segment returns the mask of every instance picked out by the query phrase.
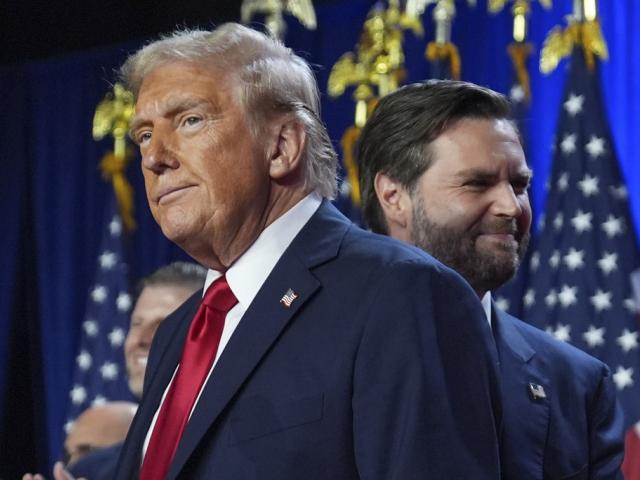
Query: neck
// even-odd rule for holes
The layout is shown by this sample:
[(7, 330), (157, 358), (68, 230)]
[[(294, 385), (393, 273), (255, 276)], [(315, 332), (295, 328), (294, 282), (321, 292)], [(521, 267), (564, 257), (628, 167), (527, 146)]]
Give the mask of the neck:
[(236, 232), (230, 232), (224, 243), (225, 247), (216, 251), (211, 248), (211, 244), (200, 245), (200, 249), (192, 248), (184, 248), (196, 261), (206, 267), (223, 273), (253, 244), (263, 231), (297, 204), (310, 192), (304, 190), (284, 189), (272, 189), (266, 206), (257, 219), (246, 219)]

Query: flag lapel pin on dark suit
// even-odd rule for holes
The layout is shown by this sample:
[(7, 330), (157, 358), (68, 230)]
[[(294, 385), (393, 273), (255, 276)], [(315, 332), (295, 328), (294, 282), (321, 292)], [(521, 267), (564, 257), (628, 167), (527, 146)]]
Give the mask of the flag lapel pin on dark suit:
[(544, 389), (543, 386), (534, 383), (530, 383), (529, 382), (528, 387), (529, 394), (532, 400), (537, 401), (541, 400), (546, 399), (546, 394)]
[(293, 302), (294, 301), (298, 298), (298, 294), (296, 294), (290, 287), (285, 294), (284, 294), (280, 300), (280, 303), (287, 308), (289, 308)]

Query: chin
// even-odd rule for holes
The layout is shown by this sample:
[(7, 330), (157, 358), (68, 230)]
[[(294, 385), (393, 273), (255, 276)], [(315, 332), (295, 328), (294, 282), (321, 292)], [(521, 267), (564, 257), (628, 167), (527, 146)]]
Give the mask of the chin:
[(176, 221), (170, 221), (176, 219), (171, 219), (163, 221), (160, 224), (161, 229), (165, 237), (166, 237), (171, 241), (179, 245), (185, 243), (189, 238), (193, 236), (193, 229), (191, 224), (185, 221), (184, 217)]
[(177, 245), (181, 245), (185, 242), (186, 236), (183, 232), (173, 229), (169, 228), (161, 227), (163, 235), (169, 240)]
[(143, 380), (141, 379), (130, 379), (128, 385), (129, 389), (136, 398), (141, 398), (142, 396), (143, 384)]
[(194, 216), (192, 211), (182, 206), (175, 205), (173, 206), (164, 206), (159, 208), (153, 215), (156, 221), (161, 228), (164, 235), (172, 241), (176, 241), (191, 234), (194, 229)]

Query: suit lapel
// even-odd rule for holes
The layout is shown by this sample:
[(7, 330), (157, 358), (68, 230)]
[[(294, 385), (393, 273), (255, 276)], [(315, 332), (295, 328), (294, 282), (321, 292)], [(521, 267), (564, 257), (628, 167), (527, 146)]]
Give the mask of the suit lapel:
[[(298, 311), (313, 295), (322, 286), (310, 270), (313, 266), (329, 260), (337, 255), (340, 243), (349, 225), (331, 205), (325, 202), (313, 216), (278, 262), (244, 315), (220, 357), (204, 389), (197, 405), (188, 423), (169, 471), (167, 479), (175, 479), (204, 435), (213, 425), (223, 410), (250, 375), (290, 321), (294, 320)], [(288, 307), (281, 300), (290, 289), (296, 296)]]
[(492, 305), (496, 340), (501, 360), (504, 414), (502, 445), (503, 470), (506, 478), (533, 479), (543, 479), (544, 452), (549, 424), (550, 409), (549, 398), (534, 397), (529, 384), (543, 386), (546, 396), (552, 394), (548, 377), (537, 365), (535, 351), (517, 327), (517, 320)]

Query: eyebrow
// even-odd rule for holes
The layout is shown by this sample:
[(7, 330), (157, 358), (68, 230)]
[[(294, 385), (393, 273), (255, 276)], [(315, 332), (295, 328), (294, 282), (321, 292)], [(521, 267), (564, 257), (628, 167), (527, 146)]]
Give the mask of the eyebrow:
[[(201, 98), (192, 98), (186, 99), (177, 97), (179, 98), (171, 98), (164, 104), (160, 110), (160, 117), (170, 117), (180, 112), (186, 111), (203, 105), (208, 105), (212, 107), (214, 111), (219, 112), (220, 108), (209, 100)], [(136, 114), (130, 123), (129, 132), (128, 130), (129, 136), (133, 138), (133, 135), (137, 129), (149, 123), (149, 120)]]
[[(455, 177), (461, 179), (476, 178), (478, 179), (489, 180), (497, 177), (499, 174), (497, 170), (494, 171), (486, 169), (475, 168), (471, 168), (456, 173)], [(533, 177), (533, 170), (529, 168), (525, 168), (527, 169), (522, 169), (516, 172), (512, 175), (509, 176), (513, 178), (524, 179), (528, 181)]]

